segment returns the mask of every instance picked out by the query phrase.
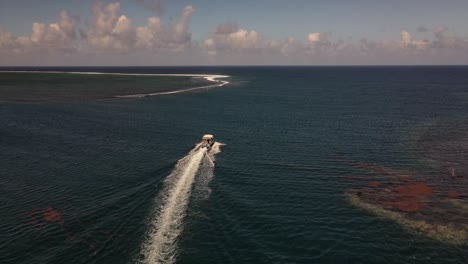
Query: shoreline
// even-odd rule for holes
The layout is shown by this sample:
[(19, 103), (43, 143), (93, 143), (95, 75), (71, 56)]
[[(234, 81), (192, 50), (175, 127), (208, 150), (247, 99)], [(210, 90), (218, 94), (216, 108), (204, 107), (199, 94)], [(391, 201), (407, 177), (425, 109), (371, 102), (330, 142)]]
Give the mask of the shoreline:
[(136, 94), (119, 95), (115, 95), (110, 98), (100, 100), (123, 99), (131, 99), (149, 97), (154, 96), (175, 94), (180, 93), (192, 91), (201, 89), (205, 89), (217, 87), (221, 87), (230, 83), (228, 81), (216, 80), (222, 78), (227, 78), (231, 76), (225, 75), (203, 74), (155, 74), (147, 73), (149, 74), (139, 73), (117, 73), (95, 72), (78, 72), (56, 71), (0, 71), (0, 73), (34, 73), (57, 74), (70, 74), (93, 75), (104, 75), (127, 76), (145, 76), (149, 77), (160, 76), (187, 77), (203, 78), (209, 81), (214, 83), (210, 85), (206, 85), (198, 87), (193, 87), (189, 88), (163, 92), (146, 93)]

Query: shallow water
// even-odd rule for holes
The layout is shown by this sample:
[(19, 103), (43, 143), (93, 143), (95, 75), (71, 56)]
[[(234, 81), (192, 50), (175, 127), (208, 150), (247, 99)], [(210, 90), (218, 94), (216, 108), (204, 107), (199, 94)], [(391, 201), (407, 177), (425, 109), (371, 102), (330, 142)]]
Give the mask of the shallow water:
[[(187, 155), (204, 133), (211, 133), (225, 145), (217, 155), (212, 177), (208, 181), (209, 192), (200, 183), (204, 178), (199, 171), (195, 177), (175, 249), (175, 263), (467, 263), (468, 247), (443, 242), (413, 231), (393, 220), (353, 205), (344, 194), (349, 190), (363, 187), (384, 176), (349, 165), (345, 160), (383, 167), (425, 182), (436, 188), (446, 188), (454, 165), (458, 174), (466, 174), (466, 131), (468, 111), (468, 67), (242, 67), (142, 68), (48, 68), (44, 70), (90, 71), (134, 73), (198, 73), (230, 75), (230, 85), (213, 89), (139, 99), (110, 101), (53, 102), (36, 104), (0, 103), (0, 263), (134, 263), (145, 259), (143, 253), (159, 204), (163, 205), (165, 181), (181, 158)], [(459, 190), (463, 195), (457, 202), (466, 203), (467, 191), (464, 187)]]
[(0, 71), (0, 97), (3, 102), (55, 102), (60, 101), (65, 102), (89, 100), (107, 100), (119, 98), (143, 97), (146, 95), (167, 94), (190, 90), (195, 90), (198, 88), (208, 88), (216, 86), (217, 82), (209, 81), (199, 76), (162, 75), (150, 74), (136, 74), (93, 72), (67, 72), (62, 70), (58, 71)]

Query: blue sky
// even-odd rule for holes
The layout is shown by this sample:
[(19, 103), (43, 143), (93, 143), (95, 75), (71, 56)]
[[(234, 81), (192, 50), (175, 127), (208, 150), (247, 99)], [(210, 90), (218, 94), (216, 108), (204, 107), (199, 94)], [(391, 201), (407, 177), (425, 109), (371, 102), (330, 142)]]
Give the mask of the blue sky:
[[(266, 0), (209, 1), (205, 0), (138, 0), (102, 1), (101, 8), (104, 17), (107, 4), (119, 2), (119, 8), (114, 10), (115, 19), (123, 15), (132, 25), (119, 35), (110, 29), (105, 34), (95, 27), (96, 14), (92, 11), (97, 2), (93, 0), (80, 1), (52, 0), (33, 1), (21, 0), (0, 0), (0, 28), (2, 32), (0, 36), (0, 57), (5, 59), (0, 63), (20, 61), (27, 65), (28, 57), (36, 63), (39, 55), (45, 51), (58, 63), (63, 58), (75, 57), (78, 64), (86, 64), (84, 56), (93, 52), (95, 57), (103, 53), (115, 52), (115, 56), (121, 56), (133, 64), (139, 64), (140, 53), (144, 51), (158, 59), (158, 64), (184, 64), (184, 59), (189, 64), (330, 64), (398, 64), (394, 52), (401, 56), (403, 64), (466, 64), (468, 28), (468, 1), (456, 0), (441, 1), (427, 0), (423, 1), (399, 0), (388, 1), (370, 0), (343, 1), (331, 0), (327, 1), (297, 0), (286, 1)], [(148, 17), (159, 17), (166, 29), (146, 35), (137, 32), (139, 27), (147, 26)], [(167, 36), (151, 43), (142, 44), (142, 39), (148, 37), (152, 39), (158, 38), (163, 34), (174, 35), (176, 25), (182, 20), (184, 10), (188, 12), (182, 30), (177, 38), (169, 40)], [(61, 22), (61, 10), (66, 10), (65, 20), (73, 21), (73, 28), (57, 29), (63, 33), (49, 32), (48, 25)], [(40, 38), (29, 43), (23, 37), (31, 39), (33, 22), (44, 24), (45, 29)], [(218, 26), (227, 22), (234, 26), (222, 34), (217, 33)], [(157, 11), (144, 7), (155, 3), (162, 8)], [(364, 52), (367, 57), (355, 57), (356, 51)], [(104, 40), (115, 43), (122, 41), (118, 46), (103, 43)], [(147, 61), (143, 59), (140, 64), (150, 64), (155, 60)], [(71, 39), (58, 38), (59, 34), (66, 35)], [(118, 22), (105, 20), (115, 27)], [(293, 38), (285, 49), (287, 38)], [(311, 39), (310, 34), (321, 33)], [(406, 43), (402, 37), (408, 35)], [(310, 60), (302, 59), (306, 54)], [(361, 44), (363, 39), (367, 41), (365, 45)], [(293, 45), (293, 52), (288, 52)], [(186, 10), (189, 5), (192, 9)], [(95, 61), (88, 62), (94, 65)]]

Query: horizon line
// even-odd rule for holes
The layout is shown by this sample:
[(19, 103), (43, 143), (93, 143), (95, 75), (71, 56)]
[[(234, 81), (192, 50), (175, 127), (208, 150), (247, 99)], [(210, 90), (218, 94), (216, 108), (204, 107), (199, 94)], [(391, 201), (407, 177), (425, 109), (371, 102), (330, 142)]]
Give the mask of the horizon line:
[(60, 65), (38, 65), (4, 66), (0, 66), (0, 68), (41, 68), (50, 68), (59, 67), (64, 68), (81, 67), (92, 68), (90, 67), (99, 68), (118, 68), (125, 67), (129, 68), (150, 67), (172, 68), (191, 67), (461, 67), (468, 66), (468, 64), (368, 64), (360, 65), (362, 64), (352, 65), (311, 65), (289, 64), (281, 65), (283, 64), (270, 65), (260, 64), (258, 65), (94, 65), (66, 65), (68, 66)]

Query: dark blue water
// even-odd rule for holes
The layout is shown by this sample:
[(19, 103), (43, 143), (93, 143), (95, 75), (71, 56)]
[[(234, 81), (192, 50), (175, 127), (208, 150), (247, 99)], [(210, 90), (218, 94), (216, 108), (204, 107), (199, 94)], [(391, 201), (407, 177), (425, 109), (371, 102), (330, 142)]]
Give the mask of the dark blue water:
[[(164, 180), (172, 171), (177, 161), (185, 156), (206, 132), (214, 134), (217, 140), (226, 144), (217, 155), (209, 196), (202, 199), (195, 189), (191, 195), (176, 249), (176, 263), (468, 263), (468, 246), (439, 240), (352, 205), (343, 194), (349, 189), (367, 186), (368, 182), (350, 181), (349, 177), (374, 173), (348, 165), (344, 160), (372, 164), (398, 171), (430, 183), (436, 177), (450, 177), (449, 167), (453, 165), (461, 175), (467, 171), (468, 135), (468, 67), (237, 67), (143, 68), (48, 68), (43, 70), (91, 71), (137, 73), (204, 73), (229, 75), (230, 85), (214, 89), (132, 100), (68, 102), (45, 102), (32, 104), (0, 103), (0, 263), (134, 263), (143, 260), (142, 251), (164, 187)], [(468, 191), (463, 185), (459, 202), (464, 203)], [(462, 218), (459, 222), (468, 225), (468, 219)]]

